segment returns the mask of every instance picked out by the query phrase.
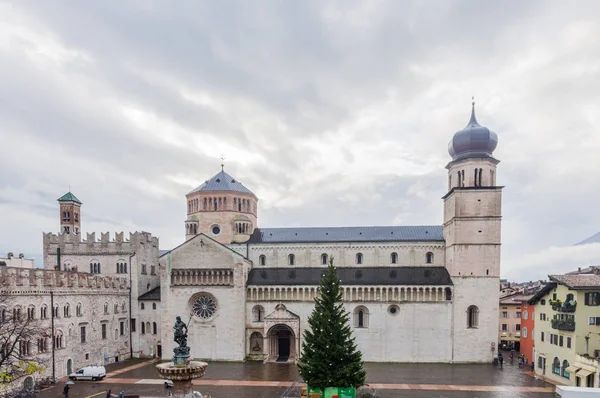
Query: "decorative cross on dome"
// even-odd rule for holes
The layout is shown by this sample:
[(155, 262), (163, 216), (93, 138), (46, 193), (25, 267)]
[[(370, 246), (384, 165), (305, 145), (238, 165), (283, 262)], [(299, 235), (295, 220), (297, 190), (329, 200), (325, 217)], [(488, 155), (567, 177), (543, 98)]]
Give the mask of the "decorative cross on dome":
[(224, 162), (225, 158), (223, 154), (222, 154), (221, 158), (220, 158), (222, 162), (221, 161), (222, 172), (224, 169)]

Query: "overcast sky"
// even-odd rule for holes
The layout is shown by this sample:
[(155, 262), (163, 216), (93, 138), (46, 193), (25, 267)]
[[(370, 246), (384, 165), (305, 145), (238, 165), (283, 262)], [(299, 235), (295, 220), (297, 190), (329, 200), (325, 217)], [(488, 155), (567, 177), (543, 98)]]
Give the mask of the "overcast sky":
[(82, 232), (146, 230), (159, 237), (161, 249), (171, 248), (184, 240), (185, 194), (219, 171), (221, 154), (226, 155), (225, 169), (259, 197), (259, 227), (441, 224), (449, 138), (468, 123), (471, 98), (475, 94), (478, 121), (498, 133), (498, 183), (504, 186), (502, 276), (515, 280), (537, 279), (600, 262), (600, 244), (571, 246), (600, 230), (600, 1), (527, 1), (266, 1), (206, 2), (98, 1), (81, 3), (55, 0), (0, 3), (0, 256), (11, 251), (41, 260), (43, 232), (58, 231), (58, 198), (70, 188), (82, 202)]

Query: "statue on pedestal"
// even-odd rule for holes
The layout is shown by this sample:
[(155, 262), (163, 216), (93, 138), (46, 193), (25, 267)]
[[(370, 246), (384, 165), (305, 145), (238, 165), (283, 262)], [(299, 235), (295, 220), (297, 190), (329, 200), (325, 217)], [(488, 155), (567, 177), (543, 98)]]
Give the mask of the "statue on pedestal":
[(174, 363), (177, 365), (186, 365), (189, 357), (190, 349), (187, 345), (188, 326), (182, 321), (180, 316), (176, 316), (176, 321), (173, 327), (174, 331), (174, 341), (180, 346), (173, 349), (174, 353)]

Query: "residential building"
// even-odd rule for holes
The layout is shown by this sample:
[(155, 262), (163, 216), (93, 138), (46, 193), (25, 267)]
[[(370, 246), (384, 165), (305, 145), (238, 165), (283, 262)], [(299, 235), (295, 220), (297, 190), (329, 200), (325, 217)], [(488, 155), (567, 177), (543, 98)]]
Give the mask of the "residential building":
[(15, 257), (13, 253), (9, 252), (6, 258), (0, 257), (0, 267), (13, 267), (30, 269), (34, 269), (34, 259), (26, 259), (22, 253)]
[(535, 331), (535, 304), (529, 304), (529, 299), (533, 296), (524, 296), (529, 298), (522, 299), (521, 312), (521, 324), (520, 347), (520, 354), (526, 356), (528, 363), (534, 362), (535, 341), (534, 343)]
[(588, 387), (599, 387), (598, 369), (582, 358), (592, 359), (600, 357), (600, 275), (592, 274), (549, 275), (550, 282), (528, 301), (535, 306), (535, 372), (563, 384)]
[(520, 347), (522, 308), (522, 303), (532, 297), (530, 296), (526, 296), (520, 293), (513, 293), (513, 294), (506, 296), (500, 298), (499, 305), (499, 326), (498, 339), (500, 349), (512, 349), (519, 351)]

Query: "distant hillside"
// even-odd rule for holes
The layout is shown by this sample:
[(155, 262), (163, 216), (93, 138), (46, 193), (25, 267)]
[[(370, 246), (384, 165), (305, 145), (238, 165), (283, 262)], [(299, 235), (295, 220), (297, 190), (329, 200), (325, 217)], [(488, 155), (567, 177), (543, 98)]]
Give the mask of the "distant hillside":
[(580, 242), (575, 244), (576, 245), (582, 245), (594, 243), (600, 243), (600, 232), (599, 232), (594, 235)]

